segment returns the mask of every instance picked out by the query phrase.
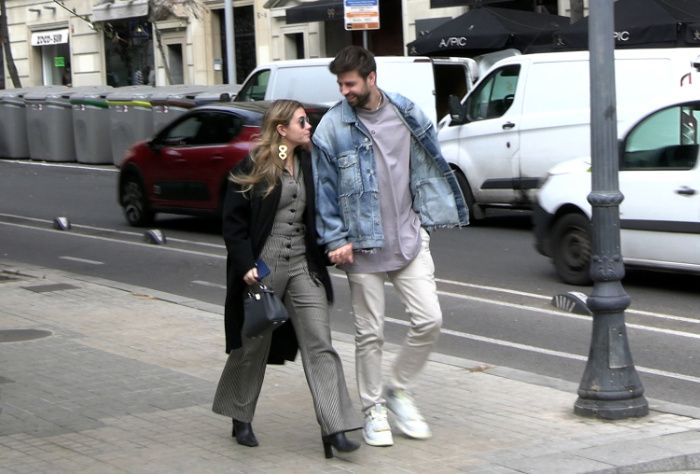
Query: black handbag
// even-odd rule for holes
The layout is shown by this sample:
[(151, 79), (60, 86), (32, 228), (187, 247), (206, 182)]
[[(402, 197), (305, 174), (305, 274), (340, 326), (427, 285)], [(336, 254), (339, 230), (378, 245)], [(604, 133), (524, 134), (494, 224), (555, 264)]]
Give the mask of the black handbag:
[(261, 283), (257, 283), (248, 287), (244, 296), (244, 319), (242, 331), (244, 336), (250, 338), (259, 336), (270, 330), (272, 330), (285, 322), (288, 318), (288, 313), (286, 308), (279, 297), (275, 294), (273, 290)]

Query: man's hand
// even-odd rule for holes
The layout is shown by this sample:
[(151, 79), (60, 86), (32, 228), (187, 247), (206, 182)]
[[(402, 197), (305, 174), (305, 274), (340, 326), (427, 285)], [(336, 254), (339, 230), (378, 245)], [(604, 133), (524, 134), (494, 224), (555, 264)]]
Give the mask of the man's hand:
[(331, 262), (336, 265), (351, 264), (353, 263), (353, 248), (352, 243), (348, 243), (343, 246), (336, 249), (332, 251), (328, 252), (328, 256)]

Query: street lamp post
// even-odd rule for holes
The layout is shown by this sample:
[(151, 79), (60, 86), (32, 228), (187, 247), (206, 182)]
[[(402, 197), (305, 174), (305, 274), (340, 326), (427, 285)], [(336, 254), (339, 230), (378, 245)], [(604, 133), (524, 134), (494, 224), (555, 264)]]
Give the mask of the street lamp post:
[(589, 30), (591, 115), (592, 190), (587, 199), (592, 206), (592, 240), (591, 275), (594, 282), (593, 292), (586, 302), (593, 313), (592, 333), (588, 360), (579, 388), (574, 410), (577, 415), (613, 419), (646, 416), (648, 412), (648, 404), (643, 394), (644, 390), (633, 363), (625, 326), (625, 310), (631, 301), (620, 283), (625, 273), (620, 248), (620, 232), (619, 205), (624, 198), (619, 189), (614, 58), (614, 21), (613, 0), (590, 0)]

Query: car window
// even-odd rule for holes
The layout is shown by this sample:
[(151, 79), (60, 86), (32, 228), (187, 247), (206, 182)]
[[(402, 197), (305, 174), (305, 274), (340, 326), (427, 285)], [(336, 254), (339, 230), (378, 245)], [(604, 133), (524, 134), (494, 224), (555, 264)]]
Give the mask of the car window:
[(236, 96), (236, 101), (259, 101), (264, 100), (270, 76), (270, 70), (266, 69), (258, 72), (247, 81), (246, 82)]
[(689, 106), (676, 106), (661, 110), (651, 115), (638, 124), (628, 135), (622, 156), (620, 166), (620, 170), (639, 170), (648, 169), (661, 170), (665, 169), (674, 170), (692, 169), (697, 163), (699, 150), (697, 124), (700, 117), (700, 106)]
[(164, 131), (160, 138), (160, 141), (169, 146), (182, 146), (189, 145), (195, 142), (196, 138), (203, 126), (203, 118), (201, 114), (194, 114), (196, 115), (191, 115)]
[(518, 81), (520, 66), (516, 65), (501, 68), (491, 74), (482, 82), (477, 87), (467, 100), (467, 116), (469, 120), (474, 121), (489, 119), (502, 116), (510, 107), (512, 104)]
[(204, 124), (195, 138), (193, 145), (212, 145), (228, 143), (239, 133), (243, 123), (243, 119), (231, 113), (221, 112), (207, 112), (203, 117)]

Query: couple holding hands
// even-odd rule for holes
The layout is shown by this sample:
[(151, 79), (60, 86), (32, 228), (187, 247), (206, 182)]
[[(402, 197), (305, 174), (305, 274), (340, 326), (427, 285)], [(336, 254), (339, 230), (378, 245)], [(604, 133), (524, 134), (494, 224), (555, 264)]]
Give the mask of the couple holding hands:
[[(391, 410), (398, 429), (410, 438), (427, 439), (432, 433), (409, 393), (409, 385), (423, 367), (438, 337), (442, 321), (429, 245), (429, 229), (467, 225), (468, 215), (456, 180), (440, 153), (433, 123), (407, 98), (378, 89), (374, 56), (364, 48), (351, 45), (341, 50), (328, 67), (336, 77), (343, 99), (326, 113), (311, 138), (311, 125), (301, 104), (290, 100), (276, 100), (264, 115), (259, 139), (250, 156), (234, 170), (224, 205), (223, 234), (228, 254), (225, 317), (227, 360), (214, 398), (213, 411), (233, 419), (232, 433), (239, 444), (253, 447), (259, 444), (251, 427), (267, 364), (292, 360), (300, 352), (327, 458), (333, 457), (333, 449), (347, 453), (360, 447), (345, 432), (361, 429), (364, 441), (370, 446), (389, 446), (394, 443), (387, 413)], [(351, 402), (339, 356), (332, 345), (328, 314), (334, 295), (326, 265), (330, 263), (347, 272), (355, 320), (356, 374), (364, 421)], [(278, 294), (289, 310), (290, 322), (260, 337), (246, 339), (242, 334), (244, 289), (261, 279)], [(385, 384), (381, 373), (384, 317), (384, 281), (391, 280), (410, 316), (410, 327)], [(254, 262), (262, 259), (271, 270), (268, 276), (260, 275)]]

